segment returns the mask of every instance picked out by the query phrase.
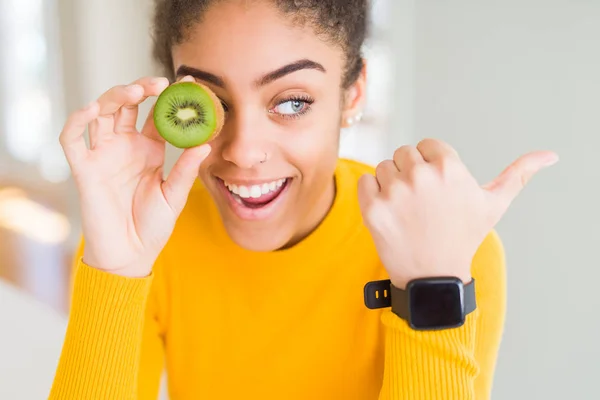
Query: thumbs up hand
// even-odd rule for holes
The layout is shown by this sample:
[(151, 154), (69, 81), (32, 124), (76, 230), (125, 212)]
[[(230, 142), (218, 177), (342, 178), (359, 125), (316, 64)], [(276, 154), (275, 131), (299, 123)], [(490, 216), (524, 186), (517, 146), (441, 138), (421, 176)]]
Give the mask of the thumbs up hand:
[(416, 146), (402, 146), (395, 151), (393, 159), (383, 161), (377, 166), (375, 175), (365, 175), (360, 178), (358, 193), (360, 206), (364, 221), (372, 236), (380, 258), (387, 271), (394, 286), (404, 289), (409, 281), (417, 278), (443, 276), (459, 277), (465, 284), (471, 280), (471, 262), (480, 244), (503, 216), (512, 202), (535, 174), (543, 168), (558, 162), (558, 157), (554, 152), (540, 151), (526, 154), (516, 160), (491, 182), (483, 186), (479, 185), (461, 161), (453, 148), (439, 140), (425, 139)]

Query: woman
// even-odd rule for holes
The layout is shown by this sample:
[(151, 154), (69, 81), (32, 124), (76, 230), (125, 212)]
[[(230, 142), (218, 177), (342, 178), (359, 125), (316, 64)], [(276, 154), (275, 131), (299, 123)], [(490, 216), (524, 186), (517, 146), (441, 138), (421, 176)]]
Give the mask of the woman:
[[(130, 85), (113, 87), (84, 109), (71, 114), (60, 137), (80, 194), (84, 241), (77, 256), (72, 309), (65, 342), (50, 398), (55, 399), (156, 399), (162, 368), (166, 367), (172, 399), (483, 399), (489, 397), (505, 312), (505, 269), (502, 245), (492, 229), (527, 180), (539, 169), (556, 161), (554, 153), (538, 152), (523, 156), (489, 185), (480, 188), (450, 146), (434, 139), (423, 140), (416, 146), (402, 146), (375, 168), (338, 158), (339, 130), (357, 120), (365, 101), (366, 70), (360, 51), (365, 36), (367, 0), (353, 0), (340, 7), (340, 1), (226, 1), (157, 1), (155, 23), (155, 53), (172, 80), (195, 80), (209, 86), (223, 102), (227, 115), (222, 134), (209, 144), (185, 150), (165, 181), (162, 172), (165, 145), (149, 117), (141, 133), (135, 127), (139, 103), (162, 92), (170, 84), (166, 78), (143, 78)], [(447, 286), (466, 291), (477, 281), (476, 307), (455, 325), (429, 320), (422, 310), (412, 309), (407, 317), (392, 307), (370, 309), (364, 305), (363, 288), (370, 282), (391, 279), (392, 300), (421, 283), (436, 285), (438, 277), (451, 277)], [(431, 310), (463, 307), (461, 297), (423, 297)], [(88, 150), (82, 135), (88, 125), (91, 142)]]

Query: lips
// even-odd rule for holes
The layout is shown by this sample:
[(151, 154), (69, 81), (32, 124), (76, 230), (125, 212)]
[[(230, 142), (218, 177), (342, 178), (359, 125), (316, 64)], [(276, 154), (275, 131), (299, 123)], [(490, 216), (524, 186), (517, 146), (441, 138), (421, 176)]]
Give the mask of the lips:
[(225, 181), (223, 183), (231, 193), (234, 198), (241, 204), (251, 207), (259, 207), (265, 205), (277, 197), (281, 192), (283, 190), (287, 180), (286, 178), (260, 184), (246, 185), (240, 185), (229, 183)]
[(276, 186), (265, 186), (268, 184), (264, 184), (261, 190), (259, 191), (256, 186), (252, 186), (251, 191), (244, 186), (238, 188), (236, 195), (235, 186), (228, 188), (235, 200), (239, 203), (250, 208), (259, 208), (265, 206), (279, 196), (285, 188), (287, 180), (285, 179), (280, 181)]
[(218, 185), (228, 201), (231, 209), (240, 219), (250, 220), (265, 219), (270, 217), (279, 208), (279, 204), (282, 203), (293, 179), (291, 178), (283, 178), (271, 181), (267, 181), (250, 184), (240, 184), (230, 183), (221, 179), (217, 178)]

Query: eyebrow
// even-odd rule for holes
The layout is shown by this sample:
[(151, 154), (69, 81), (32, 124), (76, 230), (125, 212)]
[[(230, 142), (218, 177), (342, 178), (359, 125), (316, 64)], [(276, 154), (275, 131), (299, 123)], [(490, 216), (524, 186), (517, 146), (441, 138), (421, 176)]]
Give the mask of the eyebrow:
[[(255, 82), (255, 86), (261, 87), (273, 82), (297, 71), (311, 69), (320, 71), (326, 73), (325, 68), (320, 63), (307, 59), (302, 59), (286, 65), (266, 74), (257, 80)], [(177, 71), (177, 76), (185, 76), (189, 75), (195, 78), (212, 84), (223, 89), (226, 86), (223, 78), (214, 74), (195, 68), (185, 65), (181, 65)]]
[(223, 88), (225, 87), (225, 81), (220, 77), (211, 73), (194, 68), (189, 66), (181, 65), (178, 69), (176, 74), (179, 78), (179, 76), (191, 76), (195, 78), (212, 84), (218, 87)]
[(286, 65), (280, 68), (265, 75), (256, 81), (255, 85), (260, 87), (268, 84), (272, 82), (290, 74), (301, 70), (312, 69), (320, 71), (326, 73), (325, 68), (320, 64), (314, 61), (307, 59), (302, 59)]

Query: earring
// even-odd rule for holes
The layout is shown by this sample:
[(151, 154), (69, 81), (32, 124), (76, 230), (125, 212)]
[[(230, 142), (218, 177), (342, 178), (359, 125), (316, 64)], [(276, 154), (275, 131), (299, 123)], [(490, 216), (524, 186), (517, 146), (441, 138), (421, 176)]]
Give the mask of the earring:
[(347, 118), (346, 121), (347, 125), (351, 126), (352, 125), (357, 122), (360, 122), (362, 118), (362, 112), (359, 112), (356, 116)]

